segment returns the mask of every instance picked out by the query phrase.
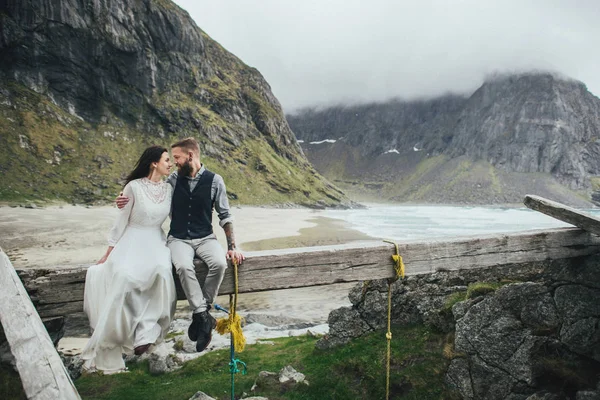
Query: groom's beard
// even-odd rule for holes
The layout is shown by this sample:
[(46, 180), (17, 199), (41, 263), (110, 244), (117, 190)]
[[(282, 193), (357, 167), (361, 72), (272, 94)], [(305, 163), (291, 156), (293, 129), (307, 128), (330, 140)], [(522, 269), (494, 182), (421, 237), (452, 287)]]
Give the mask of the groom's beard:
[(189, 162), (190, 161), (187, 161), (183, 164), (179, 165), (178, 172), (180, 174), (183, 176), (191, 176), (191, 175), (193, 171), (192, 167)]

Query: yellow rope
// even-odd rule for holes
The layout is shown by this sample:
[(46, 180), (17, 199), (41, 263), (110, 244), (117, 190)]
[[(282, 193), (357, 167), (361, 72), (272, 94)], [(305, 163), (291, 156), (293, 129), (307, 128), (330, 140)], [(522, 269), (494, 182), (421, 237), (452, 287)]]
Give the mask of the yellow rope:
[(385, 240), (383, 241), (394, 245), (395, 247), (395, 254), (391, 256), (394, 262), (394, 267), (396, 275), (396, 277), (392, 279), (392, 283), (400, 278), (404, 278), (405, 274), (405, 266), (403, 262), (403, 260), (399, 253), (399, 251), (398, 244), (392, 241)]
[(234, 295), (230, 297), (230, 305), (228, 317), (222, 318), (217, 321), (216, 329), (218, 333), (222, 334), (230, 333), (233, 338), (234, 348), (236, 352), (241, 352), (245, 349), (246, 341), (242, 329), (242, 318), (236, 313), (238, 290), (238, 267), (236, 258), (232, 258), (232, 262), (234, 269)]
[(387, 322), (387, 330), (386, 334), (387, 346), (386, 371), (386, 399), (389, 399), (390, 391), (390, 382), (391, 360), (391, 342), (392, 338), (391, 325), (391, 311), (392, 307), (391, 294), (392, 283), (400, 278), (404, 278), (405, 274), (405, 267), (402, 258), (399, 253), (399, 249), (397, 243), (387, 240), (383, 241), (395, 245), (395, 253), (392, 257), (394, 264), (394, 268), (396, 275), (394, 278), (388, 279), (388, 299)]

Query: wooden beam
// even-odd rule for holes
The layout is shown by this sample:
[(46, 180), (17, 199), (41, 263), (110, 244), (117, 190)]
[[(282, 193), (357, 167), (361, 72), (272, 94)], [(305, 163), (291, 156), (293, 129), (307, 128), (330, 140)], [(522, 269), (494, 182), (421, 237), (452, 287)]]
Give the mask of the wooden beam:
[(48, 334), (27, 293), (6, 254), (0, 248), (0, 320), (11, 351), (15, 359), (17, 369), (20, 375), (24, 390), (28, 399), (39, 400), (53, 400), (57, 399), (74, 400), (81, 399)]
[[(427, 274), (440, 270), (474, 269), (516, 263), (525, 263), (590, 255), (600, 253), (600, 238), (576, 228), (561, 228), (549, 230), (490, 235), (478, 237), (430, 240), (399, 243), (399, 250), (405, 262), (407, 275)], [(394, 275), (391, 255), (395, 252), (393, 245), (377, 242), (371, 243), (265, 251), (247, 253), (247, 259), (239, 269), (239, 292), (243, 293), (331, 284), (336, 283), (388, 278)], [(44, 317), (62, 316), (82, 311), (83, 289), (87, 266), (35, 269), (23, 269), (18, 271), (40, 314)], [(219, 294), (233, 293), (232, 269), (228, 268)], [(206, 275), (206, 267), (198, 263), (197, 270), (199, 279), (202, 283)], [(179, 299), (184, 298), (181, 291)]]
[(573, 225), (589, 232), (600, 235), (600, 219), (592, 215), (551, 200), (546, 199), (542, 197), (533, 195), (526, 195), (524, 199), (524, 204), (529, 208), (540, 212), (555, 218), (559, 220)]

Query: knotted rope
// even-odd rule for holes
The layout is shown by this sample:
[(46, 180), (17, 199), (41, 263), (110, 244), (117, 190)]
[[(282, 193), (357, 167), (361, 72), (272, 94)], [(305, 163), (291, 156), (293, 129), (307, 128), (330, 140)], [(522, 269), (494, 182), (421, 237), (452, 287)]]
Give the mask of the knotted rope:
[(244, 376), (247, 372), (246, 363), (240, 360), (235, 358), (235, 352), (241, 352), (245, 349), (246, 341), (241, 327), (242, 319), (236, 312), (238, 291), (238, 265), (235, 256), (232, 260), (234, 275), (234, 294), (229, 296), (230, 304), (229, 311), (217, 305), (214, 308), (228, 313), (228, 317), (219, 319), (217, 323), (216, 329), (218, 333), (222, 334), (230, 333), (230, 360), (229, 364), (231, 377), (231, 399), (235, 400), (235, 374), (239, 372), (238, 364), (241, 364), (243, 368), (241, 371)]
[(386, 371), (386, 399), (389, 399), (390, 389), (391, 353), (391, 341), (392, 337), (391, 326), (391, 309), (392, 311), (391, 290), (392, 284), (399, 279), (405, 277), (405, 268), (402, 257), (400, 256), (399, 251), (398, 244), (391, 241), (385, 240), (383, 241), (395, 245), (395, 254), (391, 256), (394, 262), (395, 277), (388, 279), (388, 299), (387, 322), (387, 330), (386, 334), (387, 346)]
[(230, 296), (230, 306), (228, 313), (229, 313), (228, 317), (219, 319), (216, 328), (217, 332), (223, 335), (227, 333), (231, 333), (231, 337), (234, 345), (235, 352), (243, 352), (246, 344), (246, 340), (243, 333), (241, 325), (242, 323), (242, 318), (236, 313), (238, 290), (238, 269), (237, 260), (233, 257), (232, 262), (234, 274), (234, 294)]

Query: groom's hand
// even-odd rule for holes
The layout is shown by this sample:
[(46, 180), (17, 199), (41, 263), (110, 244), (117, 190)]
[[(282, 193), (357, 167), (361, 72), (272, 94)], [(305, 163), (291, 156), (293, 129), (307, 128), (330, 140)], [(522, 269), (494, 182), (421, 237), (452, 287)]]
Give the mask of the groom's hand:
[(121, 209), (125, 207), (129, 201), (129, 199), (128, 197), (123, 195), (123, 192), (121, 192), (115, 201), (118, 208)]
[(245, 256), (239, 251), (235, 250), (228, 250), (226, 255), (226, 259), (228, 260), (232, 260), (232, 262), (235, 258), (237, 265), (241, 265), (244, 260), (245, 260)]

